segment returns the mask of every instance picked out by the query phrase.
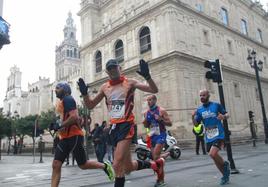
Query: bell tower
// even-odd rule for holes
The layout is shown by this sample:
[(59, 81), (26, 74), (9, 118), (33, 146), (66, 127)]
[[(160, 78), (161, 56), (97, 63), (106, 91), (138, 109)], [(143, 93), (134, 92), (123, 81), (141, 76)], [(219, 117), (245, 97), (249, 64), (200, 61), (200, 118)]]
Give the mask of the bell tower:
[(66, 21), (66, 25), (64, 27), (63, 31), (64, 35), (64, 39), (60, 46), (56, 46), (56, 48), (55, 71), (56, 75), (55, 77), (56, 81), (60, 81), (67, 80), (72, 76), (80, 73), (81, 64), (79, 50), (78, 42), (76, 38), (76, 27), (74, 24), (74, 20), (73, 20), (71, 12), (68, 12), (68, 17)]

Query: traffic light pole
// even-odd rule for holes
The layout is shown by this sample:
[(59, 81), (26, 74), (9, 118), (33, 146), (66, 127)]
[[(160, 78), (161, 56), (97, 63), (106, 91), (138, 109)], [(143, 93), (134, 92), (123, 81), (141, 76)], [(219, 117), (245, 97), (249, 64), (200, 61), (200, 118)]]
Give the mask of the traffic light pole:
[[(228, 127), (228, 123), (226, 119), (224, 119), (223, 122), (224, 129), (225, 135), (225, 143), (227, 152), (227, 156), (230, 163), (231, 171), (232, 174), (237, 174), (240, 172), (236, 169), (235, 164), (232, 155), (232, 151), (230, 139), (230, 134), (231, 134)], [(225, 108), (225, 104), (223, 88), (222, 82), (218, 83), (218, 88), (220, 100), (221, 105)]]
[(257, 61), (255, 60), (254, 60), (254, 66), (256, 77), (258, 88), (260, 100), (262, 112), (263, 120), (264, 129), (265, 137), (265, 144), (268, 144), (268, 125), (265, 109), (263, 98), (261, 85), (260, 81), (259, 72), (257, 65)]

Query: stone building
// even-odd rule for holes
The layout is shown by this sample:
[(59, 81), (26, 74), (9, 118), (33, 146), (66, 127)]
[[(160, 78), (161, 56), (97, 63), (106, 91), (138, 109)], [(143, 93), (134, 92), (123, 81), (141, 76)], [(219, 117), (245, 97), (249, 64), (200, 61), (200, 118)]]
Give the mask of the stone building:
[[(217, 85), (205, 78), (205, 74), (208, 69), (204, 68), (204, 61), (210, 59), (219, 59), (222, 65), (224, 91), (227, 109), (231, 116), (229, 124), (234, 135), (249, 134), (248, 123), (248, 110), (254, 111), (261, 131), (263, 130), (261, 110), (254, 70), (250, 66), (247, 61), (248, 51), (252, 49), (256, 50), (258, 59), (264, 62), (264, 67), (261, 73), (261, 81), (266, 109), (268, 105), (268, 64), (267, 60), (268, 52), (268, 13), (263, 10), (260, 4), (249, 0), (128, 0), (81, 0), (81, 9), (78, 14), (81, 18), (82, 42), (80, 52), (82, 64), (82, 75), (89, 84), (92, 90), (100, 87), (107, 79), (104, 66), (108, 59), (115, 58), (119, 60), (123, 70), (127, 76), (142, 80), (136, 73), (139, 59), (143, 58), (148, 61), (152, 76), (159, 88), (158, 103), (169, 111), (174, 124), (172, 128), (179, 138), (186, 138), (192, 136), (191, 111), (199, 105), (199, 89), (208, 88), (211, 92), (211, 100), (219, 100)], [(137, 124), (141, 126), (142, 112), (146, 110), (146, 94), (137, 90), (135, 100), (135, 111)], [(106, 107), (104, 101), (92, 111), (93, 120), (98, 122), (107, 119)], [(143, 128), (139, 128), (140, 133)]]
[(22, 117), (29, 115), (40, 114), (44, 111), (48, 111), (49, 109), (53, 109), (57, 100), (54, 92), (57, 82), (62, 81), (68, 81), (71, 85), (74, 97), (78, 99), (78, 104), (80, 104), (79, 93), (77, 89), (76, 82), (81, 73), (81, 63), (79, 53), (79, 49), (78, 42), (76, 38), (76, 28), (73, 22), (72, 14), (69, 12), (63, 31), (64, 39), (60, 46), (56, 46), (55, 53), (55, 73), (56, 81), (51, 83), (50, 82), (49, 78), (43, 78), (39, 77), (39, 80), (35, 82), (28, 85), (28, 91), (22, 91), (21, 86), (22, 73), (20, 72), (19, 68), (15, 66), (11, 68), (10, 72), (10, 76), (8, 78), (6, 97), (4, 101), (3, 114), (9, 114), (13, 117), (15, 113)]

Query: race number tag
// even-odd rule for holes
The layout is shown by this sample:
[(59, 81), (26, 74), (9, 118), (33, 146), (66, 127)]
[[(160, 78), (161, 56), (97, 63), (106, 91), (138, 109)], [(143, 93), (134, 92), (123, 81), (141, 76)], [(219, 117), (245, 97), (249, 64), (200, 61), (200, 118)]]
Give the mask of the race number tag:
[(150, 136), (155, 135), (160, 135), (160, 129), (158, 124), (152, 124), (150, 128)]
[(206, 134), (208, 139), (211, 139), (218, 136), (219, 134), (219, 129), (216, 127), (212, 127), (214, 128), (206, 128)]
[(119, 119), (117, 118), (122, 118), (124, 116), (125, 110), (125, 105), (124, 100), (112, 100), (112, 104), (110, 113), (110, 117), (112, 118)]

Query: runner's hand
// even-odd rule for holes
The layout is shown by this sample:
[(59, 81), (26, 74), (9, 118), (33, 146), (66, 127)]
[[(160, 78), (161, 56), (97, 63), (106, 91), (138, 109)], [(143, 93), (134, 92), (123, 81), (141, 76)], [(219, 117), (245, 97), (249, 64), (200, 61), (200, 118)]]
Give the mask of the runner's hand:
[(142, 59), (139, 61), (140, 71), (136, 71), (138, 74), (145, 78), (145, 80), (147, 80), (151, 79), (150, 73), (149, 70), (148, 63), (147, 63)]
[(220, 113), (219, 113), (217, 117), (218, 120), (224, 120), (225, 119), (225, 115), (224, 115)]
[(83, 79), (81, 78), (80, 77), (77, 83), (79, 87), (79, 89), (81, 93), (83, 96), (87, 95), (88, 89), (88, 88)]

